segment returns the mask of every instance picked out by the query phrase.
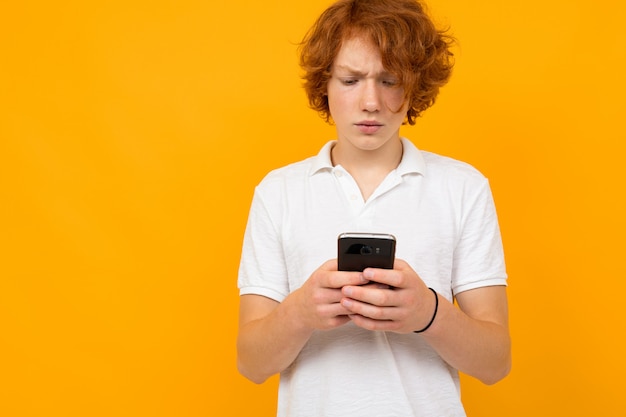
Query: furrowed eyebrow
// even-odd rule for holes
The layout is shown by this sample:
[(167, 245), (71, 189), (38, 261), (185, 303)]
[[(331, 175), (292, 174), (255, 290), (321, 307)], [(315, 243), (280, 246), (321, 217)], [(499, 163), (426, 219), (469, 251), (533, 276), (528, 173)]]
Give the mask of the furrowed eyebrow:
[[(365, 76), (369, 73), (358, 70), (347, 65), (338, 65), (337, 64), (336, 69), (340, 71), (345, 72), (350, 75), (355, 76)], [(393, 74), (387, 71), (384, 71), (376, 74), (376, 77), (385, 78), (396, 78)]]
[(364, 76), (367, 75), (365, 72), (357, 70), (353, 68), (346, 65), (339, 65), (335, 68), (338, 70), (340, 70), (348, 73), (352, 75)]

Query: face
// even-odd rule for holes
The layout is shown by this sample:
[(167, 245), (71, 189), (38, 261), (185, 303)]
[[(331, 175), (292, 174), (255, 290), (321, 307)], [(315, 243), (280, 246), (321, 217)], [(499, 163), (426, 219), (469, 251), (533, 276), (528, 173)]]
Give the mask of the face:
[(335, 59), (332, 67), (327, 89), (330, 112), (337, 130), (339, 145), (370, 151), (377, 150), (399, 140), (399, 130), (404, 120), (408, 106), (404, 96), (404, 90), (399, 84), (398, 79), (384, 69), (382, 64), (380, 53), (374, 45), (359, 38), (345, 40)]

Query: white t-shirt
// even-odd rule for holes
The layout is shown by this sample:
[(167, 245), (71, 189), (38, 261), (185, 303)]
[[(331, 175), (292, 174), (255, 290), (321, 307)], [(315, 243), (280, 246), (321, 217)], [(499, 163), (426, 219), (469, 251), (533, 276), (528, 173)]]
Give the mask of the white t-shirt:
[[(373, 232), (393, 234), (397, 239), (396, 257), (407, 261), (427, 285), (449, 300), (457, 293), (480, 287), (506, 284), (505, 264), (495, 208), (487, 179), (468, 164), (419, 150), (408, 139), (403, 139), (403, 157), (398, 167), (388, 175), (368, 200), (364, 202), (356, 182), (346, 170), (331, 163), (330, 152), (334, 142), (327, 143), (318, 155), (271, 172), (256, 188), (245, 233), (238, 283), (241, 295), (254, 294), (265, 296), (280, 302), (291, 292), (300, 287), (324, 261), (337, 257), (337, 236), (344, 232)], [(313, 416), (464, 416), (459, 390), (458, 372), (447, 365), (419, 334), (402, 335), (390, 332), (371, 332), (349, 324), (333, 330), (315, 332), (292, 365), (281, 374), (278, 415), (298, 417)]]

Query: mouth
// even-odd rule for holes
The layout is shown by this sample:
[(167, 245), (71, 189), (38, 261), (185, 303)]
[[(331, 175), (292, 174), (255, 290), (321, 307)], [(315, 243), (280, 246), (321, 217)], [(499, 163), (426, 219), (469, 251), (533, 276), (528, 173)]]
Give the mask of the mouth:
[(355, 123), (355, 125), (360, 132), (367, 134), (371, 134), (376, 133), (379, 129), (383, 127), (383, 124), (380, 123), (375, 121), (361, 121), (357, 123)]

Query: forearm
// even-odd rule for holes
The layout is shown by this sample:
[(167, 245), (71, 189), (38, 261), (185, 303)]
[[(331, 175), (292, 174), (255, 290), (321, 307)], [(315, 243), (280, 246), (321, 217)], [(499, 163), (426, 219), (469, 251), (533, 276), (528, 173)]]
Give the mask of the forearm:
[(247, 378), (256, 383), (261, 383), (271, 376), (286, 369), (295, 359), (312, 334), (313, 330), (304, 326), (298, 318), (298, 314), (294, 311), (295, 307), (293, 297), (289, 296), (282, 303), (278, 304), (265, 315), (245, 323), (240, 327), (237, 343), (237, 362), (240, 373)]
[(470, 316), (439, 295), (439, 309), (433, 325), (423, 336), (448, 364), (462, 372), (477, 378), (487, 384), (493, 384), (505, 377), (509, 373), (511, 366), (511, 343), (507, 324)]

